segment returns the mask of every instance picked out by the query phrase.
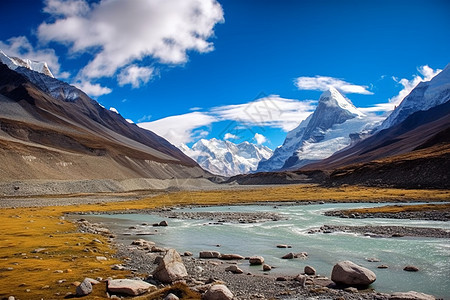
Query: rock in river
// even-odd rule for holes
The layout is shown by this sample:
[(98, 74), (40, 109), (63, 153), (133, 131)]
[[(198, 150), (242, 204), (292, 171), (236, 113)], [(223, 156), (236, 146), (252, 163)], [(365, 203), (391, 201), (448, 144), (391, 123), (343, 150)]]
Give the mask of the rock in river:
[(216, 251), (201, 251), (199, 254), (199, 258), (203, 258), (207, 259), (212, 258), (219, 258), (221, 256), (220, 252)]
[(308, 275), (316, 275), (316, 271), (315, 268), (314, 268), (310, 266), (305, 266), (304, 269), (304, 273)]
[(264, 262), (264, 258), (260, 256), (253, 256), (249, 258), (249, 261), (250, 265), (262, 265)]
[(164, 283), (171, 283), (175, 281), (180, 280), (188, 276), (188, 274), (180, 255), (177, 253), (175, 249), (169, 249), (164, 256), (156, 269), (153, 274), (155, 278)]
[(403, 270), (405, 271), (414, 272), (418, 272), (419, 270), (416, 266), (410, 265), (406, 266), (405, 266)]
[(343, 261), (338, 263), (334, 266), (332, 271), (331, 280), (335, 282), (335, 283), (353, 286), (364, 286), (368, 285), (372, 283), (376, 280), (376, 276), (373, 272), (366, 268), (357, 265), (350, 261)]

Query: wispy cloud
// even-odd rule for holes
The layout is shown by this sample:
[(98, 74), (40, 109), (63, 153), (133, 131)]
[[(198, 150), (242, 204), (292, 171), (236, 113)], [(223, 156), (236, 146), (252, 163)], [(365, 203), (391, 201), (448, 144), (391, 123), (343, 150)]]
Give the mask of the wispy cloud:
[(240, 138), (238, 136), (231, 133), (226, 133), (224, 136), (224, 140), (236, 139)]
[(405, 78), (399, 79), (393, 76), (392, 79), (404, 87), (403, 88), (399, 93), (399, 94), (389, 100), (389, 102), (397, 106), (420, 82), (425, 81), (429, 81), (443, 70), (439, 69), (434, 70), (427, 65), (424, 65), (417, 68), (419, 74), (414, 75), (412, 79), (407, 79)]
[(418, 74), (413, 75), (412, 79), (407, 79), (405, 78), (399, 79), (396, 77), (392, 77), (392, 79), (403, 87), (397, 95), (389, 99), (389, 101), (385, 103), (380, 103), (375, 105), (371, 107), (363, 108), (358, 108), (363, 112), (389, 112), (391, 111), (402, 102), (403, 99), (421, 82), (430, 80), (442, 71), (441, 69), (433, 69), (427, 65), (417, 67)]
[(200, 129), (201, 127), (208, 126), (212, 123), (217, 121), (216, 117), (200, 112), (192, 112), (181, 115), (176, 115), (150, 122), (139, 123), (138, 126), (152, 131), (165, 138), (173, 144), (177, 146), (191, 142), (208, 134), (207, 131)]
[[(223, 11), (221, 6), (217, 1), (213, 0), (121, 1), (101, 1), (97, 3), (91, 3), (85, 0), (46, 0), (44, 10), (50, 17), (48, 21), (41, 24), (37, 31), (38, 36), (41, 43), (57, 42), (69, 48), (71, 53), (90, 53), (93, 58), (82, 69), (77, 80), (86, 81), (104, 77), (111, 77), (119, 70), (124, 68), (118, 77), (119, 84), (131, 84), (134, 88), (149, 80), (151, 74), (149, 66), (144, 63), (150, 61), (165, 64), (182, 64), (188, 60), (188, 51), (196, 51), (202, 53), (213, 50), (213, 43), (207, 40), (214, 34), (213, 28), (216, 24), (223, 21)], [(130, 79), (125, 79), (125, 74), (132, 75)]]
[(299, 90), (312, 90), (325, 91), (331, 86), (346, 94), (351, 93), (370, 95), (374, 94), (368, 90), (368, 86), (360, 85), (356, 85), (345, 81), (341, 79), (325, 76), (320, 76), (319, 75), (312, 77), (300, 77), (296, 78), (294, 82)]
[(87, 94), (93, 97), (97, 97), (103, 95), (111, 93), (112, 91), (110, 88), (99, 85), (101, 84), (96, 83), (92, 83), (88, 81), (78, 81), (74, 83), (73, 84)]
[(267, 140), (267, 139), (264, 135), (257, 133), (255, 133), (254, 139), (257, 143), (257, 145), (260, 145), (266, 142)]
[(222, 120), (233, 120), (249, 126), (266, 126), (276, 128), (280, 128), (286, 131), (291, 130), (297, 126), (301, 120), (305, 119), (313, 110), (315, 107), (315, 101), (309, 100), (299, 101), (299, 100), (283, 98), (277, 95), (271, 95), (247, 103), (234, 105), (220, 106), (211, 109), (211, 113), (215, 115)]
[(148, 67), (140, 67), (136, 65), (131, 65), (121, 70), (117, 77), (118, 83), (120, 87), (127, 84), (131, 84), (133, 88), (139, 88), (142, 84), (146, 84), (150, 79), (153, 73), (154, 68)]
[[(153, 131), (167, 139), (177, 146), (191, 142), (199, 138), (206, 136), (208, 132), (200, 128), (216, 122), (225, 121), (229, 121), (234, 129), (243, 127), (245, 130), (253, 126), (280, 128), (286, 131), (292, 130), (294, 128), (313, 111), (315, 102), (310, 100), (301, 101), (292, 99), (288, 99), (275, 95), (271, 95), (247, 103), (234, 105), (221, 106), (212, 108), (204, 112), (191, 112), (186, 114), (168, 117), (153, 122), (139, 123), (138, 125), (142, 127)], [(226, 131), (227, 127), (225, 132), (224, 139), (238, 139), (239, 137), (232, 133)], [(264, 136), (260, 134), (255, 134), (254, 139), (258, 142), (263, 143), (266, 141)]]

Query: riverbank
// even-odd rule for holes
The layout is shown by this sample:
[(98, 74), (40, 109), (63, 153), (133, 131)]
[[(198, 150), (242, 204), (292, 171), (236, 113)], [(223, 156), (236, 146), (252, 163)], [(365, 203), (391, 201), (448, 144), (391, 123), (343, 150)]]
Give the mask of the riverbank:
[[(77, 226), (64, 218), (64, 214), (68, 213), (100, 211), (100, 212), (149, 209), (187, 205), (216, 205), (278, 201), (306, 201), (317, 200), (327, 202), (375, 202), (384, 201), (388, 202), (431, 201), (448, 201), (450, 194), (445, 190), (407, 190), (349, 187), (328, 189), (310, 185), (304, 186), (282, 186), (263, 188), (246, 188), (241, 190), (165, 193), (137, 200), (134, 196), (129, 199), (127, 195), (121, 195), (119, 201), (109, 202), (110, 195), (93, 195), (88, 204), (81, 194), (79, 202), (77, 195), (30, 197), (26, 197), (26, 207), (4, 208), (16, 205), (15, 201), (8, 202), (6, 198), (1, 199), (3, 207), (0, 211), (0, 273), (0, 298), (14, 296), (18, 299), (41, 298), (47, 299), (62, 298), (75, 291), (75, 284), (86, 277), (99, 278), (124, 278), (133, 275), (130, 270), (121, 271), (111, 269), (111, 265), (124, 263), (116, 256), (117, 250), (111, 237), (79, 232)], [(104, 289), (94, 289), (93, 296), (103, 299), (107, 298)], [(41, 207), (44, 198), (46, 205), (59, 205)], [(247, 283), (247, 277), (242, 283)]]

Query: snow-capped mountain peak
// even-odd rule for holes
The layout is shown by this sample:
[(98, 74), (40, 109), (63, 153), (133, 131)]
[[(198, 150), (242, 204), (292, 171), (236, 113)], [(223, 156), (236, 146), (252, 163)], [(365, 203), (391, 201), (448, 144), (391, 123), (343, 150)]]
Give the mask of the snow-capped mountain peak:
[(214, 174), (229, 176), (248, 173), (256, 170), (259, 161), (268, 159), (272, 154), (272, 150), (262, 145), (257, 145), (247, 142), (247, 141), (237, 144), (224, 140), (219, 140), (215, 138), (208, 140), (202, 139), (197, 142), (190, 148), (185, 145), (179, 147), (183, 152), (198, 162), (200, 166)]
[(363, 116), (365, 115), (361, 112), (347, 99), (335, 88), (330, 86), (328, 90), (324, 91), (320, 97), (319, 102), (323, 102), (325, 105), (330, 106), (337, 106), (344, 110), (348, 111), (356, 116)]
[(38, 62), (20, 58), (7, 56), (4, 52), (0, 50), (0, 61), (11, 69), (25, 76), (41, 90), (51, 95), (56, 99), (64, 101), (75, 101), (83, 92), (77, 88), (65, 82), (55, 79), (45, 62)]
[(48, 66), (46, 62), (35, 61), (28, 59), (23, 59), (16, 57), (10, 57), (7, 55), (1, 50), (0, 51), (0, 61), (8, 66), (10, 69), (15, 70), (19, 67), (24, 67), (30, 70), (32, 70), (46, 75), (50, 77), (55, 78), (54, 77)]
[(327, 91), (323, 92), (319, 99), (316, 109), (309, 117), (301, 122), (299, 126), (287, 134), (286, 138), (282, 146), (276, 149), (272, 157), (265, 161), (259, 163), (257, 171), (270, 171), (293, 168), (298, 168), (308, 163), (323, 159), (344, 148), (351, 144), (352, 140), (349, 134), (364, 132), (369, 130), (379, 123), (379, 119), (374, 120), (365, 115), (361, 112), (335, 88), (330, 87)]
[(382, 124), (379, 129), (380, 130), (389, 128), (404, 121), (410, 115), (418, 111), (424, 111), (438, 105), (443, 104), (450, 100), (450, 63), (443, 70), (429, 81), (425, 82), (421, 82), (411, 91), (409, 95), (404, 98), (400, 104), (386, 119)]

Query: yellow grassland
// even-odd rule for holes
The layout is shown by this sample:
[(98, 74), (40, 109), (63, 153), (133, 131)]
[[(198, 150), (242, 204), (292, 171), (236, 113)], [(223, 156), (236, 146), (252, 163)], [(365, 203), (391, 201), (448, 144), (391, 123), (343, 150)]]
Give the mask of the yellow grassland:
[[(324, 188), (313, 185), (290, 185), (288, 186), (270, 187), (238, 190), (200, 191), (168, 193), (133, 201), (114, 202), (80, 205), (31, 208), (4, 208), (0, 210), (0, 298), (12, 295), (19, 299), (61, 299), (69, 292), (75, 292), (74, 282), (81, 281), (86, 277), (112, 277), (123, 278), (130, 274), (126, 271), (113, 271), (110, 266), (121, 262), (111, 257), (115, 250), (104, 237), (90, 234), (78, 233), (76, 225), (62, 218), (66, 212), (111, 211), (133, 209), (147, 209), (180, 205), (214, 205), (279, 201), (307, 201), (312, 200), (345, 202), (398, 201), (450, 201), (450, 190), (409, 190), (372, 188), (353, 186), (334, 188)], [(94, 287), (94, 293), (82, 299), (107, 299), (103, 282), (101, 287)], [(108, 261), (97, 261), (96, 256), (105, 256)], [(46, 248), (38, 253), (31, 253), (38, 248)], [(102, 243), (93, 242), (98, 238)], [(64, 279), (63, 283), (57, 282)]]

